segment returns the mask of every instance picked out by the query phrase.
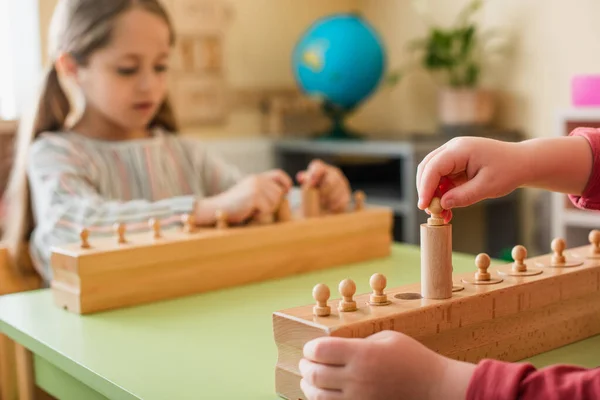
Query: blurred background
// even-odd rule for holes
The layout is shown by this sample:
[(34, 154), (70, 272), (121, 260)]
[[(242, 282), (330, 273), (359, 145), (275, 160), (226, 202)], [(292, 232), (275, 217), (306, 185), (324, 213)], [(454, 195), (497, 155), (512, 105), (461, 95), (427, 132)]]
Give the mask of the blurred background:
[[(292, 174), (316, 156), (343, 168), (354, 189), (365, 190), (368, 202), (394, 207), (395, 217), (394, 238), (400, 242), (419, 244), (419, 225), (427, 216), (416, 207), (415, 173), (419, 161), (429, 152), (457, 135), (481, 136), (513, 141), (568, 134), (575, 126), (600, 126), (600, 94), (592, 89), (600, 74), (600, 50), (595, 17), (600, 14), (600, 3), (594, 0), (580, 0), (575, 4), (558, 0), (493, 0), (483, 1), (445, 0), (164, 0), (179, 36), (171, 69), (171, 93), (184, 134), (201, 138), (249, 174), (278, 166)], [(585, 244), (589, 230), (600, 226), (600, 215), (572, 208), (564, 195), (521, 189), (505, 197), (456, 211), (454, 219), (454, 250), (471, 253), (488, 252), (492, 257), (509, 258), (512, 245), (524, 244), (532, 255), (548, 252), (553, 237), (564, 236), (568, 247)], [(11, 166), (11, 144), (16, 126), (46, 64), (46, 35), (56, 0), (0, 0), (0, 194)]]

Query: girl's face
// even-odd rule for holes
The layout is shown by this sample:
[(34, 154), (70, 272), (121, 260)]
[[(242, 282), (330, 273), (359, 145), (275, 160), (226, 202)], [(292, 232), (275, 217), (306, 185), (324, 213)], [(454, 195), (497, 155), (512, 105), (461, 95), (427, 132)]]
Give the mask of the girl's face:
[(124, 13), (116, 20), (109, 45), (92, 53), (86, 65), (77, 67), (77, 79), (86, 99), (86, 112), (93, 110), (125, 130), (133, 130), (146, 129), (164, 100), (167, 92), (167, 72), (170, 50), (170, 32), (167, 24), (158, 16), (142, 9), (134, 8)]

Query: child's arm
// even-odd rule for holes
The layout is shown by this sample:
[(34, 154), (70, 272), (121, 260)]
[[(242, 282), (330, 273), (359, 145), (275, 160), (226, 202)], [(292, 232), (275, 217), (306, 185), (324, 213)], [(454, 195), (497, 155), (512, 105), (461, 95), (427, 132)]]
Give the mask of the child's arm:
[(572, 365), (554, 365), (539, 370), (529, 363), (510, 363), (487, 359), (481, 361), (475, 370), (469, 385), (466, 399), (471, 400), (489, 399), (491, 400), (518, 399), (579, 400), (600, 398), (600, 368), (588, 369)]
[(196, 200), (194, 195), (173, 197), (157, 201), (136, 200), (126, 201), (108, 199), (100, 195), (93, 183), (93, 179), (90, 175), (89, 162), (67, 144), (58, 141), (41, 139), (32, 145), (28, 161), (27, 172), (32, 195), (33, 209), (36, 216), (36, 224), (43, 229), (56, 229), (61, 232), (71, 230), (77, 231), (83, 227), (87, 227), (91, 234), (111, 234), (114, 222), (122, 222), (128, 224), (131, 229), (148, 229), (147, 221), (151, 218), (158, 219), (163, 226), (179, 222), (179, 215), (186, 213), (193, 213)]
[(416, 400), (502, 400), (555, 399), (582, 400), (600, 397), (600, 369), (586, 369), (570, 366), (555, 366), (537, 371), (530, 363), (508, 363), (486, 359), (477, 365), (446, 358), (430, 350), (417, 341), (398, 332), (383, 331), (363, 339), (324, 337), (312, 340), (304, 346), (304, 358), (300, 361), (299, 368), (302, 376), (301, 387), (308, 399), (357, 400), (393, 399)]
[(278, 169), (250, 175), (244, 175), (238, 168), (204, 146), (202, 142), (193, 138), (183, 139), (191, 154), (191, 161), (195, 170), (201, 178), (205, 196), (196, 202), (196, 222), (200, 225), (210, 225), (215, 223), (217, 210), (224, 211), (230, 223), (239, 223), (253, 216), (258, 216), (263, 213), (274, 213), (283, 198), (291, 188), (293, 183), (290, 177), (284, 172)]
[[(424, 209), (428, 206), (442, 177), (448, 177), (456, 187), (447, 191), (441, 198), (442, 206), (447, 209), (467, 206), (485, 199), (503, 196), (522, 186), (534, 187), (577, 195), (584, 193), (592, 173), (593, 159), (600, 153), (600, 149), (578, 133), (568, 137), (533, 139), (518, 143), (511, 143), (482, 138), (460, 138), (454, 139), (427, 155), (418, 168), (417, 177), (417, 187), (419, 195), (418, 207)], [(593, 139), (600, 135), (594, 130)], [(596, 190), (595, 196), (600, 197), (600, 191)]]

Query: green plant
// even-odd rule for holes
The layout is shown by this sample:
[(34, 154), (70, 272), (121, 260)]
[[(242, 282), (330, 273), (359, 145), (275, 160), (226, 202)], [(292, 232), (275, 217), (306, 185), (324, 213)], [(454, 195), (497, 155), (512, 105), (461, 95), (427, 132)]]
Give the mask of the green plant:
[[(452, 87), (475, 87), (479, 84), (483, 62), (487, 55), (483, 48), (486, 40), (492, 39), (493, 35), (489, 34), (480, 34), (474, 18), (475, 14), (482, 8), (483, 0), (473, 0), (460, 11), (453, 25), (449, 27), (440, 27), (430, 22), (426, 37), (410, 41), (407, 49), (413, 54), (417, 54), (417, 65), (434, 74), (446, 84)], [(386, 78), (391, 85), (396, 84), (411, 67), (406, 67), (395, 70)], [(425, 13), (423, 0), (418, 0), (414, 2), (421, 13)]]

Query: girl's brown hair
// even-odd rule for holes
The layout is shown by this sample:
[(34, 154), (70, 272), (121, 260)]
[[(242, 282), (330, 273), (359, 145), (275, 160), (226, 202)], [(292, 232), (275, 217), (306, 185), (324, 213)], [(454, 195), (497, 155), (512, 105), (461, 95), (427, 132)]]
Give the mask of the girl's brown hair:
[[(138, 7), (160, 16), (168, 24), (171, 34), (171, 46), (175, 41), (175, 35), (168, 15), (158, 0), (59, 0), (51, 22), (49, 36), (49, 51), (50, 65), (44, 75), (38, 99), (29, 114), (22, 116), (15, 143), (15, 152), (14, 163), (4, 197), (5, 205), (8, 206), (3, 228), (3, 245), (7, 247), (15, 268), (20, 265), (26, 265), (24, 258), (28, 250), (22, 247), (28, 239), (33, 228), (33, 220), (26, 172), (28, 152), (31, 143), (42, 133), (48, 131), (59, 131), (64, 128), (68, 117), (73, 110), (66, 92), (61, 85), (55, 64), (59, 54), (68, 53), (81, 65), (85, 65), (93, 52), (109, 44), (115, 21), (118, 16), (134, 7)], [(150, 125), (152, 127), (160, 126), (171, 132), (176, 132), (178, 128), (168, 97), (166, 98)]]

